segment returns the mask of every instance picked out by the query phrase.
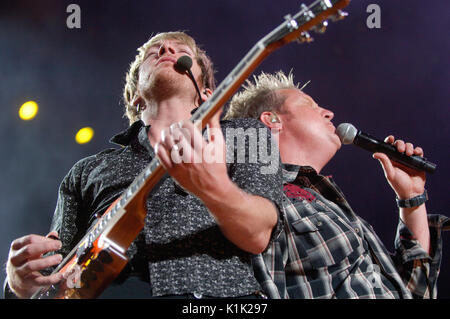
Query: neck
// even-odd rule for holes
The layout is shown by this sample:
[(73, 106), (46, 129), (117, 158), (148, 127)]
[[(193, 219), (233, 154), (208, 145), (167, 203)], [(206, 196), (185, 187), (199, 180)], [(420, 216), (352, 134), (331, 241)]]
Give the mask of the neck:
[(159, 102), (151, 101), (146, 101), (147, 108), (142, 112), (141, 118), (145, 125), (151, 125), (149, 132), (149, 139), (152, 146), (153, 146), (160, 141), (161, 131), (169, 127), (173, 124), (185, 120), (190, 119), (192, 110), (195, 106), (195, 105), (191, 98), (181, 98), (177, 96), (172, 97)]
[(303, 147), (290, 143), (284, 143), (280, 142), (280, 147), (279, 145), (281, 161), (286, 164), (292, 164), (302, 166), (310, 166), (315, 169), (318, 174), (319, 174), (325, 165), (330, 161), (334, 154), (325, 154), (320, 148), (316, 153), (314, 150)]

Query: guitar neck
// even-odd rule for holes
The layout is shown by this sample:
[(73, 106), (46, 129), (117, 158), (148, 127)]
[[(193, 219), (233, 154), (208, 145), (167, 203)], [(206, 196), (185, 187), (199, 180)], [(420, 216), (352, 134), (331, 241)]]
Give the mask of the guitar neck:
[[(165, 172), (158, 158), (154, 158), (142, 172), (137, 176), (129, 187), (125, 190), (120, 198), (101, 218), (86, 236), (85, 241), (86, 250), (100, 235), (109, 239), (109, 244), (114, 244), (119, 247), (124, 247), (127, 243), (122, 243), (116, 230), (119, 222), (125, 214), (133, 214), (143, 222), (145, 218), (145, 211), (135, 210), (136, 202), (144, 205), (145, 200), (152, 191), (156, 191)], [(269, 53), (262, 45), (262, 43), (257, 43), (246, 56), (225, 79), (210, 98), (197, 109), (197, 110), (190, 120), (196, 123), (201, 123), (201, 128), (204, 128), (209, 119), (220, 109), (235, 92), (245, 80)], [(116, 238), (112, 242), (111, 238)]]
[[(308, 7), (302, 4), (302, 10), (293, 17), (289, 15), (285, 16), (285, 21), (254, 45), (251, 49), (239, 63), (225, 78), (216, 89), (210, 98), (199, 107), (194, 114), (191, 119), (194, 123), (201, 123), (199, 128), (203, 129), (212, 116), (217, 113), (261, 63), (265, 58), (275, 50), (284, 45), (297, 39), (302, 42), (305, 37), (305, 31), (315, 28), (320, 32), (319, 27), (328, 16), (335, 15), (336, 19), (342, 17), (340, 9), (348, 5), (351, 0), (317, 0)], [(114, 215), (123, 207), (128, 212), (127, 208), (133, 200), (141, 194), (140, 198), (146, 198), (150, 190), (154, 190), (159, 180), (163, 175), (165, 171), (156, 157), (147, 167), (133, 182), (124, 193), (121, 199), (111, 211), (106, 215), (106, 220), (111, 219), (109, 215)], [(108, 225), (107, 229), (112, 230), (114, 225)], [(146, 214), (141, 214), (140, 218), (144, 219)]]
[[(213, 115), (227, 102), (243, 83), (270, 53), (287, 43), (296, 40), (302, 41), (305, 37), (304, 33), (318, 25), (331, 15), (339, 16), (340, 9), (348, 5), (351, 0), (317, 0), (308, 7), (302, 5), (302, 10), (294, 16), (287, 15), (284, 22), (254, 45), (251, 49), (239, 63), (225, 78), (216, 89), (210, 98), (197, 109), (191, 119), (195, 123), (201, 123), (201, 128), (204, 128)], [(100, 236), (109, 237), (116, 232), (117, 225), (125, 214), (135, 214), (138, 219), (144, 221), (146, 214), (145, 210), (136, 210), (136, 201), (142, 206), (151, 191), (155, 191), (165, 171), (158, 159), (154, 158), (150, 163), (135, 179), (115, 204), (109, 209), (86, 235), (81, 242), (84, 242), (84, 248), (78, 249), (79, 253), (90, 246)], [(122, 247), (127, 247), (127, 243), (120, 243)]]
[[(295, 40), (299, 42), (310, 42), (311, 39), (307, 31), (312, 29), (321, 33), (325, 25), (323, 21), (330, 16), (334, 16), (334, 20), (339, 20), (346, 15), (339, 10), (347, 6), (351, 0), (317, 0), (308, 7), (302, 5), (302, 10), (293, 16), (289, 15), (285, 16), (285, 21), (254, 45), (251, 49), (235, 68), (231, 71), (216, 89), (210, 98), (197, 109), (191, 120), (203, 129), (214, 114), (216, 114), (268, 55), (278, 48)], [(91, 249), (95, 241), (99, 247), (106, 246), (111, 247), (121, 255), (125, 255), (126, 250), (142, 229), (146, 215), (146, 202), (149, 195), (161, 185), (166, 172), (157, 158), (154, 158), (148, 165), (134, 180), (121, 196), (89, 230), (79, 243), (58, 266), (53, 273), (64, 270), (67, 264), (72, 261), (82, 262), (84, 257)], [(128, 225), (133, 224), (133, 229)], [(36, 293), (37, 297), (41, 292)]]
[[(300, 42), (308, 42), (309, 36), (307, 31), (312, 29), (323, 34), (324, 21), (332, 15), (333, 20), (339, 20), (346, 15), (339, 10), (350, 3), (350, 0), (317, 0), (308, 7), (303, 4), (300, 11), (294, 16), (287, 15), (284, 22), (255, 44), (234, 69), (230, 72), (216, 89), (210, 98), (199, 107), (191, 118), (191, 122), (200, 123), (199, 128), (203, 129), (212, 116), (217, 113), (261, 63), (265, 58), (275, 50), (290, 42), (297, 40)], [(154, 190), (159, 180), (163, 176), (164, 170), (156, 157), (139, 176), (134, 181), (126, 191), (116, 206), (127, 208), (130, 202), (140, 194), (144, 194), (146, 198), (150, 190)], [(145, 219), (145, 213), (140, 217)]]
[(317, 27), (330, 16), (334, 14), (333, 20), (339, 20), (347, 15), (339, 10), (349, 5), (350, 0), (317, 0), (308, 7), (302, 4), (302, 10), (293, 16), (289, 15), (285, 16), (285, 22), (281, 24), (252, 47), (252, 48), (239, 63), (226, 77), (216, 89), (211, 97), (197, 109), (191, 120), (195, 122), (200, 121), (203, 128), (209, 120), (232, 96), (242, 84), (254, 71), (269, 54), (286, 44), (295, 40), (299, 42), (309, 42), (310, 37), (306, 30), (313, 29), (321, 33), (324, 31)]

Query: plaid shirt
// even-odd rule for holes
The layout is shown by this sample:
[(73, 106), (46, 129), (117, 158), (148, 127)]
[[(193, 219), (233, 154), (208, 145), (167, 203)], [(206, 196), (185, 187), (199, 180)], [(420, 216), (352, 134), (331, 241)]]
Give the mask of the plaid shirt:
[(354, 213), (338, 187), (330, 178), (319, 175), (310, 167), (301, 167), (293, 165), (284, 165), (283, 171), (284, 187), (284, 232), (268, 248), (263, 254), (255, 256), (253, 262), (256, 277), (270, 298), (436, 298), (437, 291), (436, 285), (442, 254), (441, 229), (450, 229), (450, 218), (438, 215), (429, 215), (432, 257), (426, 253), (403, 222), (399, 222), (395, 244), (395, 254), (389, 253), (370, 225)]

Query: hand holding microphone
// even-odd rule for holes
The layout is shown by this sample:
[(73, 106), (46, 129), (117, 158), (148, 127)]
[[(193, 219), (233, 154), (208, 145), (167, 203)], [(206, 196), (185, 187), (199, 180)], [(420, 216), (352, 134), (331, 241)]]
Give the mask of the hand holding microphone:
[(410, 156), (404, 153), (398, 151), (396, 147), (390, 144), (377, 139), (355, 128), (352, 124), (346, 123), (342, 123), (337, 127), (336, 132), (343, 144), (353, 144), (358, 146), (373, 153), (377, 153), (378, 152), (386, 154), (392, 160), (419, 171), (424, 171), (428, 173), (434, 173), (436, 168), (436, 164), (430, 162), (420, 156), (414, 155)]
[(437, 166), (423, 158), (423, 150), (419, 147), (414, 148), (412, 144), (398, 140), (394, 142), (394, 138), (391, 134), (384, 142), (358, 130), (352, 125), (344, 122), (337, 127), (336, 132), (343, 144), (354, 144), (373, 153), (373, 157), (379, 160), (383, 168), (386, 177), (389, 183), (397, 195), (397, 200), (405, 200), (423, 196), (426, 178), (425, 172), (433, 173)]

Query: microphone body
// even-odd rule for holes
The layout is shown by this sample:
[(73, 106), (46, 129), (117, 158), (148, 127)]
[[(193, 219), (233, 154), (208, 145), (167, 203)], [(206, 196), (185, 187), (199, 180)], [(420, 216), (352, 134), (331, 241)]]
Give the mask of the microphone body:
[(436, 164), (429, 162), (425, 158), (418, 156), (409, 156), (396, 150), (396, 147), (383, 141), (377, 139), (368, 134), (356, 129), (353, 125), (346, 123), (342, 123), (337, 127), (336, 132), (343, 144), (353, 144), (373, 153), (378, 152), (384, 153), (392, 160), (411, 168), (433, 174), (436, 168)]

